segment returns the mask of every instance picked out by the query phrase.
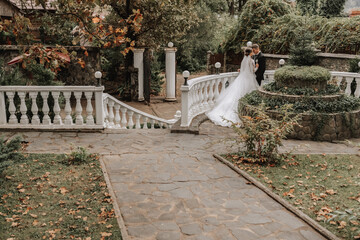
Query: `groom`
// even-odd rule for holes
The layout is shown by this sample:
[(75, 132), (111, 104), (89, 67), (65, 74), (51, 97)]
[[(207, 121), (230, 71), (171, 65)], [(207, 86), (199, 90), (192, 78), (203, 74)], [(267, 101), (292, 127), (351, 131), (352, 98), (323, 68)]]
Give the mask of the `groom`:
[(258, 82), (259, 86), (261, 86), (261, 81), (264, 80), (264, 74), (266, 67), (266, 63), (264, 55), (262, 53), (258, 44), (254, 44), (253, 43), (252, 48), (254, 55), (252, 56), (255, 62), (256, 66), (257, 69), (255, 73), (257, 82)]

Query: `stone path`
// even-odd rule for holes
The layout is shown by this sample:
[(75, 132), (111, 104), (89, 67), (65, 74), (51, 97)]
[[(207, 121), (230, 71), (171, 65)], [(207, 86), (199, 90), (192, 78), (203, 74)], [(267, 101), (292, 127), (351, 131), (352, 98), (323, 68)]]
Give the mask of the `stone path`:
[[(243, 240), (260, 239), (324, 239), (319, 234), (260, 190), (252, 185), (248, 185), (246, 180), (212, 157), (212, 153), (222, 153), (235, 151), (236, 147), (230, 147), (222, 141), (226, 137), (235, 137), (230, 129), (217, 127), (206, 121), (200, 128), (200, 135), (170, 134), (168, 130), (131, 131), (127, 130), (108, 131), (104, 133), (64, 133), (28, 132), (22, 133), (25, 140), (29, 141), (28, 152), (47, 152), (62, 153), (71, 151), (71, 146), (83, 146), (89, 148), (93, 152), (102, 154), (106, 168), (113, 189), (130, 239), (142, 239), (172, 240), (183, 239), (226, 240), (239, 239)], [(318, 143), (306, 143), (296, 149), (300, 152), (309, 153), (309, 148), (321, 153), (358, 153), (358, 148), (350, 147), (344, 144)], [(287, 141), (284, 150), (305, 142)], [(5, 133), (9, 136), (15, 133)]]

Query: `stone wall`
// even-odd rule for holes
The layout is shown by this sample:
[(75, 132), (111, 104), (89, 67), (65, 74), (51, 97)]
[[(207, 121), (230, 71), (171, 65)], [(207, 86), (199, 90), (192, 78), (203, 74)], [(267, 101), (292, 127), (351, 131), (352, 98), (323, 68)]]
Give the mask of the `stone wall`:
[(342, 140), (352, 138), (358, 138), (360, 135), (360, 110), (346, 113), (325, 114), (313, 115), (307, 114), (303, 114), (299, 123), (301, 126), (296, 126), (293, 132), (288, 137), (293, 139), (308, 140), (329, 141)]
[[(58, 75), (58, 80), (59, 80), (65, 83), (65, 85), (96, 85), (97, 81), (95, 78), (94, 73), (99, 70), (101, 70), (100, 61), (100, 52), (99, 48), (91, 47), (86, 47), (87, 53), (88, 51), (88, 56), (85, 56), (84, 51), (81, 47), (74, 46), (76, 47), (65, 47), (70, 53), (74, 51), (77, 53), (77, 57), (82, 58), (85, 62), (85, 68), (83, 68), (76, 62), (71, 62), (68, 67), (62, 70)], [(0, 59), (3, 59), (5, 64), (9, 61), (15, 57), (20, 55), (24, 48), (28, 46), (14, 46), (4, 45), (0, 47)]]
[[(352, 59), (359, 58), (360, 60), (360, 55), (341, 54), (323, 53), (318, 53), (319, 59), (319, 66), (321, 66), (328, 69), (328, 70), (333, 71), (348, 72), (350, 67), (349, 62)], [(266, 54), (264, 54), (266, 58), (266, 69), (269, 70), (273, 70), (279, 68), (279, 59), (283, 59), (287, 62), (290, 56), (286, 55)]]
[[(319, 59), (319, 65), (333, 71), (348, 72), (350, 67), (349, 62), (352, 59), (359, 58), (360, 60), (360, 55), (341, 54), (323, 53), (318, 53)], [(268, 54), (264, 53), (266, 60), (266, 70), (274, 70), (280, 67), (279, 64), (279, 59), (283, 59), (287, 62), (289, 58), (289, 55)], [(234, 64), (227, 59), (225, 62), (225, 69), (223, 65), (220, 69), (220, 72), (230, 72), (237, 71), (240, 67), (239, 63)], [(214, 61), (220, 57), (226, 57), (226, 54), (213, 54), (217, 56), (217, 58), (211, 58), (209, 55), (211, 55), (211, 52), (208, 52), (208, 65), (207, 68), (209, 73), (215, 73)], [(242, 58), (241, 53), (239, 54), (238, 60)], [(231, 58), (235, 58), (234, 56)]]

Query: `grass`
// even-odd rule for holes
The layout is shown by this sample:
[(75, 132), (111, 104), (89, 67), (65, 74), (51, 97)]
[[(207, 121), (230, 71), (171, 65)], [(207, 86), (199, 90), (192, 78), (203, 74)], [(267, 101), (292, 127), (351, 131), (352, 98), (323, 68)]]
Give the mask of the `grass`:
[(70, 156), (72, 161), (65, 155), (37, 154), (26, 155), (25, 161), (16, 162), (6, 169), (0, 177), (0, 240), (13, 239), (82, 239), (86, 240), (95, 239), (121, 239), (121, 234), (116, 219), (110, 196), (107, 189), (97, 156), (90, 156), (86, 162), (74, 162), (74, 155)]
[(318, 222), (339, 237), (346, 239), (360, 239), (360, 157), (353, 155), (296, 155), (289, 158), (277, 166), (263, 166), (252, 164), (242, 162), (237, 154), (229, 154), (224, 157), (233, 162), (241, 169), (246, 171), (276, 193)]

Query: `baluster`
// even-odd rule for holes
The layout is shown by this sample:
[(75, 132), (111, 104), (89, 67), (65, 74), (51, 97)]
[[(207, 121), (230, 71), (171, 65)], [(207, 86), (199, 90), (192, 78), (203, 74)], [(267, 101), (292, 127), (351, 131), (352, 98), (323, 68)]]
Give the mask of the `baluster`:
[(9, 111), (10, 113), (9, 124), (17, 124), (18, 122), (18, 120), (15, 114), (16, 110), (16, 108), (14, 104), (14, 100), (15, 92), (6, 92), (7, 98), (8, 96), (9, 104)]
[(269, 77), (269, 82), (273, 82), (274, 80), (274, 74), (271, 74)]
[(202, 104), (204, 96), (203, 91), (203, 89), (204, 83), (199, 83), (199, 99), (198, 106), (198, 110), (201, 111), (203, 110), (203, 104)]
[(58, 100), (60, 95), (60, 92), (51, 92), (52, 95), (54, 99), (54, 108), (53, 110), (55, 115), (54, 118), (54, 124), (58, 125), (62, 125), (62, 120), (60, 116), (60, 108)]
[(121, 128), (121, 124), (120, 123), (121, 119), (120, 114), (120, 107), (122, 107), (118, 104), (115, 104), (114, 109), (115, 107), (115, 127), (117, 128)]
[(226, 86), (227, 78), (226, 79), (225, 77), (221, 79), (222, 85), (220, 94), (224, 91), (226, 87), (224, 86)]
[(76, 125), (83, 125), (82, 109), (81, 102), (82, 92), (74, 92), (74, 93), (76, 100), (76, 106), (75, 110), (76, 114)]
[(148, 117), (145, 117), (144, 115), (143, 120), (143, 129), (148, 129), (147, 122), (148, 124)]
[(108, 104), (109, 100), (107, 97), (103, 102), (104, 106), (103, 106), (104, 122), (104, 126), (107, 127), (108, 127), (109, 123), (108, 116), (109, 118), (108, 108)]
[(341, 87), (341, 85), (343, 78), (339, 76), (333, 76), (337, 79), (336, 80), (338, 87)]
[(128, 112), (128, 116), (129, 120), (128, 123), (129, 129), (133, 129), (134, 124), (133, 120), (133, 116), (134, 112), (130, 110)]
[(67, 125), (71, 125), (73, 124), (73, 120), (71, 115), (72, 111), (72, 109), (70, 103), (71, 91), (65, 91), (64, 90), (63, 95), (65, 99), (65, 108), (64, 110), (66, 115), (64, 120), (64, 124)]
[(162, 123), (164, 122), (158, 122), (160, 127), (160, 129), (162, 129), (164, 124)]
[(40, 123), (40, 119), (38, 115), (38, 107), (36, 102), (38, 94), (38, 92), (30, 92), (29, 95), (32, 100), (32, 104), (31, 109), (33, 115), (32, 118), (31, 123), (34, 125), (39, 125)]
[(214, 100), (215, 104), (217, 99), (218, 99), (219, 95), (219, 85), (221, 81), (221, 79), (216, 79), (215, 87)]
[(137, 129), (141, 129), (140, 119), (141, 115), (137, 113), (135, 115), (135, 120), (136, 120), (135, 124), (135, 128)]
[(215, 80), (211, 80), (209, 84), (210, 84), (209, 87), (209, 98), (208, 103), (210, 108), (212, 108), (214, 105), (214, 100), (213, 102), (214, 94), (214, 86)]
[(20, 106), (21, 117), (20, 122), (22, 124), (29, 124), (29, 120), (27, 116), (27, 109), (25, 101), (26, 93), (27, 92), (18, 92), (18, 95), (20, 98), (21, 103)]
[(151, 129), (154, 129), (155, 127), (155, 120), (153, 119), (151, 119)]
[(121, 108), (122, 115), (121, 126), (122, 124), (122, 129), (126, 129), (127, 124), (126, 115), (127, 109), (125, 108)]
[(208, 81), (204, 83), (204, 91), (205, 95), (204, 98), (204, 102), (203, 106), (204, 104), (203, 108), (205, 112), (206, 111), (209, 109), (209, 97), (208, 88), (210, 83), (208, 82), (210, 81)]
[(93, 109), (91, 101), (93, 94), (93, 92), (86, 92), (84, 93), (87, 100), (87, 104), (86, 111), (87, 112), (86, 125), (94, 125)]
[(197, 84), (194, 89), (193, 94), (190, 99), (190, 100), (192, 104), (191, 115), (189, 116), (194, 116), (196, 114), (201, 110), (200, 107), (201, 100), (200, 96), (201, 88), (201, 84)]
[(114, 125), (114, 106), (115, 102), (111, 99), (109, 99), (108, 105), (109, 109), (108, 111), (109, 113), (108, 117), (109, 123), (109, 127), (111, 127), (109, 128), (114, 127), (115, 123)]
[(356, 84), (356, 89), (354, 95), (356, 98), (359, 98), (360, 94), (360, 77), (356, 77), (358, 78), (355, 78)]
[(189, 114), (192, 115), (195, 110), (196, 105), (195, 107), (196, 101), (195, 102), (196, 90), (196, 86), (193, 86), (190, 90), (188, 94), (188, 98), (189, 110)]
[(349, 96), (350, 96), (351, 92), (351, 82), (352, 82), (354, 78), (352, 77), (347, 77), (345, 78), (346, 80), (346, 87), (345, 94)]
[(42, 120), (42, 124), (45, 125), (51, 125), (51, 120), (49, 116), (49, 109), (50, 111), (48, 104), (48, 100), (49, 92), (43, 92), (39, 93), (41, 94), (43, 101), (42, 111), (44, 115)]

